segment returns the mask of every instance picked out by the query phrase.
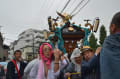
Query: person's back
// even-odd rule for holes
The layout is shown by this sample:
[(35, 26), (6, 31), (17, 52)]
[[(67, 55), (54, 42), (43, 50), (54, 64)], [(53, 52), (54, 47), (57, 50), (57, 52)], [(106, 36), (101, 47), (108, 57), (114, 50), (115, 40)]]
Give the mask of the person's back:
[(112, 35), (106, 38), (106, 39), (101, 52), (101, 71), (102, 79), (119, 79), (120, 69), (119, 71), (120, 65), (120, 34), (116, 34)]
[(104, 42), (103, 47), (100, 54), (100, 63), (101, 75), (101, 79), (120, 79), (119, 76), (120, 78), (119, 74), (120, 76), (120, 12), (116, 14), (113, 18), (111, 23), (110, 28), (111, 35), (106, 38)]

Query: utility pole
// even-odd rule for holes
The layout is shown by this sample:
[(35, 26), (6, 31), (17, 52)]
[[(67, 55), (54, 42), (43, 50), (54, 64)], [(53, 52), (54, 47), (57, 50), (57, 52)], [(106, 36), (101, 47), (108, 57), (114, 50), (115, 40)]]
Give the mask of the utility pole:
[(32, 34), (33, 46), (33, 60), (34, 58), (34, 34), (32, 32), (31, 36)]

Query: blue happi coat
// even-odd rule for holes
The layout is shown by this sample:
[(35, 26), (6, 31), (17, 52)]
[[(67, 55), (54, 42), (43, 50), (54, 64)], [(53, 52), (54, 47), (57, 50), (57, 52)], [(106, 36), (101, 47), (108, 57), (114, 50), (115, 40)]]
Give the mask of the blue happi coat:
[(106, 38), (104, 42), (103, 47), (100, 53), (100, 63), (101, 75), (101, 79), (120, 79), (120, 33), (116, 33), (116, 34), (111, 35)]

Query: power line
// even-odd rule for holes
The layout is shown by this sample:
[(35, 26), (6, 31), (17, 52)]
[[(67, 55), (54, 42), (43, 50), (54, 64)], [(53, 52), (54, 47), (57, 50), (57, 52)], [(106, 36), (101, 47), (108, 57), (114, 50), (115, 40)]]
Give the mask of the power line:
[(45, 11), (43, 10), (45, 6), (45, 4), (48, 2), (46, 0), (42, 0), (41, 6), (40, 8), (41, 12)]
[[(51, 15), (54, 15), (52, 14), (56, 13), (56, 7), (57, 9), (56, 5), (59, 7), (59, 5), (58, 5), (60, 2), (59, 3), (60, 0), (59, 1), (57, 0), (54, 0), (53, 1), (51, 5), (51, 8), (49, 10)], [(58, 3), (56, 2), (57, 1), (58, 1), (59, 2)], [(55, 3), (56, 3), (56, 4), (55, 4)]]
[(50, 5), (48, 5), (49, 11), (48, 9), (49, 13), (53, 12), (51, 11), (54, 4), (54, 0), (52, 0), (51, 3), (49, 1)]
[(72, 15), (74, 16), (78, 14), (89, 2), (91, 0), (88, 0), (78, 11), (74, 14)]
[[(59, 0), (59, 2), (57, 3), (57, 7), (56, 8), (57, 8), (57, 11), (59, 11), (60, 10), (61, 11), (61, 7), (63, 9), (64, 4), (65, 5), (66, 2), (64, 2), (65, 0), (61, 3), (61, 0)], [(61, 3), (61, 4), (60, 3)], [(62, 7), (61, 6), (62, 6)]]
[(68, 1), (65, 5), (61, 12), (62, 14), (63, 12), (70, 2), (72, 0), (68, 0)]
[(71, 4), (68, 9), (70, 9), (74, 6), (70, 6), (73, 5), (76, 1), (77, 0), (73, 0), (73, 3), (71, 0)]
[(83, 3), (84, 0), (81, 0), (79, 3), (73, 10), (70, 14), (70, 15), (74, 14), (72, 13), (75, 12), (79, 6)]

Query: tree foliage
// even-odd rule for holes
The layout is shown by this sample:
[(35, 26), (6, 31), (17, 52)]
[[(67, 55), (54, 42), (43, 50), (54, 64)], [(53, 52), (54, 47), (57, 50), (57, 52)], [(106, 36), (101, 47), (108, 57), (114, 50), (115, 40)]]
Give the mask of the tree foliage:
[(95, 37), (94, 33), (91, 33), (90, 37), (89, 38), (89, 43), (91, 48), (95, 51), (96, 49), (99, 45), (97, 43), (97, 39)]
[(107, 33), (104, 25), (102, 25), (100, 29), (100, 38), (99, 36), (100, 41), (99, 42), (101, 46), (104, 42), (105, 37), (106, 38)]

